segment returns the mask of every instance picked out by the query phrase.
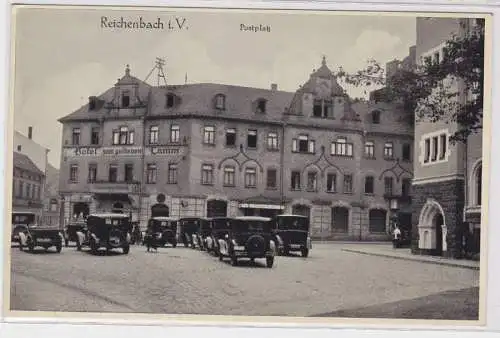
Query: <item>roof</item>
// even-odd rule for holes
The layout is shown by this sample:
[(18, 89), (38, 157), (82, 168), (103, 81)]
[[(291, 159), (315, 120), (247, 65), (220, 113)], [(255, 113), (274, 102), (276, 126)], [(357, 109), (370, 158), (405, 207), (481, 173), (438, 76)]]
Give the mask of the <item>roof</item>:
[(269, 221), (272, 219), (268, 217), (254, 216), (237, 216), (239, 217), (235, 217), (232, 219), (238, 220), (255, 221)]
[(13, 155), (13, 167), (16, 168), (22, 169), (38, 175), (44, 176), (44, 174), (27, 155), (16, 152), (14, 152)]

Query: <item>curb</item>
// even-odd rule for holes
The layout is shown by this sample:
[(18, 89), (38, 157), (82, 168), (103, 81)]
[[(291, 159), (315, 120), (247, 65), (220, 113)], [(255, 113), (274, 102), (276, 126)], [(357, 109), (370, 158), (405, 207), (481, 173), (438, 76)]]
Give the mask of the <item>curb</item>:
[(479, 266), (473, 266), (463, 265), (458, 263), (438, 261), (433, 261), (424, 259), (404, 257), (391, 255), (390, 254), (376, 253), (363, 251), (352, 249), (341, 249), (341, 251), (362, 254), (372, 256), (376, 256), (381, 257), (390, 258), (409, 261), (414, 261), (431, 264), (441, 265), (445, 266), (456, 267), (474, 270), (479, 270)]

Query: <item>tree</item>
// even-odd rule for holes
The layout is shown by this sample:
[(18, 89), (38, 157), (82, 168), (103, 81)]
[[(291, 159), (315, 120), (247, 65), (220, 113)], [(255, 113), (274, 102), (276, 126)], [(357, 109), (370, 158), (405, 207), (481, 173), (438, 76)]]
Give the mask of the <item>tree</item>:
[[(341, 67), (335, 75), (342, 81), (348, 84), (360, 87), (364, 86), (381, 85), (385, 87), (377, 91), (379, 96), (383, 96), (384, 100), (402, 105), (404, 113), (403, 118), (413, 121), (419, 121), (424, 120), (433, 122), (440, 121), (453, 122), (457, 124), (457, 131), (449, 138), (452, 142), (465, 141), (469, 135), (482, 131), (484, 71), (484, 45), (485, 23), (484, 19), (476, 19), (477, 25), (469, 30), (463, 21), (462, 25), (463, 33), (451, 36), (446, 42), (443, 55), (440, 60), (426, 58), (422, 65), (402, 68), (389, 77), (384, 76), (384, 70), (376, 60), (369, 60), (366, 68), (353, 73), (347, 73)], [(452, 85), (459, 83), (458, 87)]]

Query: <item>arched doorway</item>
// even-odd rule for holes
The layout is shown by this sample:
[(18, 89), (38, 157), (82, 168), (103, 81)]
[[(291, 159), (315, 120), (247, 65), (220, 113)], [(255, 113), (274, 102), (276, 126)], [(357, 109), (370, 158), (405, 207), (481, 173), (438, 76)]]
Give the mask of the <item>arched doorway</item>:
[(428, 199), (422, 209), (420, 214), (418, 227), (419, 233), (419, 249), (425, 250), (428, 254), (439, 255), (443, 255), (443, 253), (447, 251), (447, 229), (444, 211), (440, 204), (436, 200)]
[(443, 252), (443, 233), (442, 228), (444, 223), (443, 216), (441, 213), (437, 213), (434, 217), (433, 224), (434, 222), (433, 226), (435, 229), (435, 242), (436, 244), (435, 255), (442, 256)]
[(90, 211), (89, 204), (84, 202), (78, 202), (73, 204), (73, 217), (78, 217), (82, 216), (85, 218), (88, 216)]
[(207, 203), (207, 216), (208, 218), (215, 217), (227, 217), (227, 202), (224, 200), (208, 200)]

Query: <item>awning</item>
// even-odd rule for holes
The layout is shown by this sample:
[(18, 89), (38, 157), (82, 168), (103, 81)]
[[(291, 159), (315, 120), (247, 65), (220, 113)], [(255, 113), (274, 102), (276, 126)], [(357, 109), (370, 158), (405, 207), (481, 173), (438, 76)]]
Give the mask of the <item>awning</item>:
[(244, 203), (240, 203), (239, 206), (239, 208), (248, 209), (269, 209), (278, 210), (282, 210), (286, 207), (280, 205), (266, 204), (258, 204)]
[(98, 200), (105, 201), (124, 202), (131, 203), (130, 197), (126, 194), (120, 193), (97, 193), (93, 196)]

